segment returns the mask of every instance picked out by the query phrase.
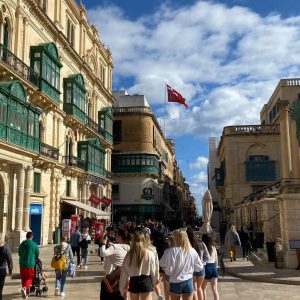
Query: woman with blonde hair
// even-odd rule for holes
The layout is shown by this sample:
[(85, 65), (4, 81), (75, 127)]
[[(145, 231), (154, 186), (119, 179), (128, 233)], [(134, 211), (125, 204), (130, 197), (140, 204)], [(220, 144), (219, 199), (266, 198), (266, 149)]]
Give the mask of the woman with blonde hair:
[(237, 254), (236, 248), (237, 246), (241, 246), (241, 243), (239, 235), (236, 230), (236, 227), (232, 224), (225, 237), (225, 244), (228, 248), (228, 250), (231, 262), (232, 260), (236, 261), (236, 252)]
[(11, 253), (9, 248), (5, 243), (3, 237), (2, 239), (2, 234), (0, 234), (0, 300), (2, 300), (2, 294), (6, 276), (7, 274), (7, 270), (6, 270), (8, 267), (9, 275), (12, 275), (13, 265), (13, 263)]
[[(164, 292), (165, 296), (165, 300), (170, 300), (170, 286), (169, 282), (170, 274), (168, 272), (167, 268), (162, 268), (164, 274), (163, 278)], [(165, 257), (169, 256), (168, 255), (167, 253), (168, 253), (174, 245), (174, 241), (173, 236), (169, 236), (168, 241), (168, 246), (169, 246), (164, 252)]]
[(203, 265), (198, 254), (195, 249), (191, 247), (186, 231), (179, 229), (174, 231), (173, 235), (174, 243), (174, 247), (170, 248), (170, 251), (164, 253), (163, 257), (161, 258), (160, 263), (161, 267), (166, 270), (170, 277), (169, 279), (171, 300), (178, 300), (182, 297), (183, 300), (192, 300), (194, 292), (193, 277), (194, 272), (199, 272), (203, 269)]
[(119, 288), (121, 294), (125, 299), (127, 296), (127, 292), (128, 280), (130, 279), (128, 291), (130, 292), (130, 300), (152, 300), (151, 292), (153, 291), (153, 287), (157, 284), (157, 278), (155, 262), (155, 258), (151, 250), (149, 250), (146, 242), (144, 234), (142, 232), (136, 231), (133, 235), (132, 240), (130, 244), (130, 249), (125, 257), (122, 268), (120, 277)]

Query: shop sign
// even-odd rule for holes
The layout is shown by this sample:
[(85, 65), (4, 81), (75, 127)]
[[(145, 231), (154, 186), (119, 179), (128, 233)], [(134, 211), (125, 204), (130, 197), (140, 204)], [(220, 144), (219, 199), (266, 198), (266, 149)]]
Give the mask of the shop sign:
[(42, 205), (40, 204), (31, 204), (30, 207), (30, 214), (33, 215), (41, 215), (42, 213)]

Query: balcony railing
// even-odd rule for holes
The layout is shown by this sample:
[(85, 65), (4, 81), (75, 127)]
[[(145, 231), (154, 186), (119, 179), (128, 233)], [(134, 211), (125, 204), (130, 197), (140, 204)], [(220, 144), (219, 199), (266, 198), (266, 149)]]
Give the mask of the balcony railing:
[(145, 106), (139, 107), (140, 106), (136, 107), (117, 107), (113, 108), (113, 112), (116, 113), (148, 113), (153, 114), (153, 113), (150, 107), (143, 107)]
[(238, 135), (251, 134), (251, 135), (256, 134), (276, 134), (280, 132), (280, 128), (279, 124), (274, 124), (270, 125), (251, 125), (233, 126), (229, 126), (224, 128), (223, 135), (230, 135), (234, 134)]
[(30, 82), (36, 86), (38, 86), (38, 75), (33, 69), (28, 66), (2, 44), (0, 42), (0, 60), (3, 62), (14, 72), (20, 76), (24, 79)]
[(97, 122), (96, 122), (88, 116), (86, 116), (86, 124), (91, 128), (98, 133), (100, 133), (99, 126)]
[(40, 143), (40, 154), (49, 158), (56, 160), (58, 160), (59, 156), (59, 149), (53, 147), (49, 145), (44, 143)]
[(65, 165), (70, 166), (77, 167), (81, 169), (85, 169), (85, 162), (81, 159), (77, 157), (73, 156), (63, 156), (63, 161)]

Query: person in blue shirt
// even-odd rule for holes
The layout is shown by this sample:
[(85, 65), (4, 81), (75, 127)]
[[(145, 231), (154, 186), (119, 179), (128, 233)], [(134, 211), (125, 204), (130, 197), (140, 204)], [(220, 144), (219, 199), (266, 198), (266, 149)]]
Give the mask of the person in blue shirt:
[(76, 231), (72, 233), (71, 237), (70, 238), (70, 244), (72, 249), (73, 255), (74, 257), (75, 255), (76, 252), (77, 260), (77, 265), (79, 268), (80, 264), (80, 249), (79, 240), (81, 236), (81, 234), (77, 225), (76, 227)]

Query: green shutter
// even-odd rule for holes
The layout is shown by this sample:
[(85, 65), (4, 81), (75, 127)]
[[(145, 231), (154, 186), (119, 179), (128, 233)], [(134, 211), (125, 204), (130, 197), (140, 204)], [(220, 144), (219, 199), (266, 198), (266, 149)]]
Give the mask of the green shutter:
[(40, 193), (40, 187), (41, 177), (41, 173), (34, 172), (34, 193)]

